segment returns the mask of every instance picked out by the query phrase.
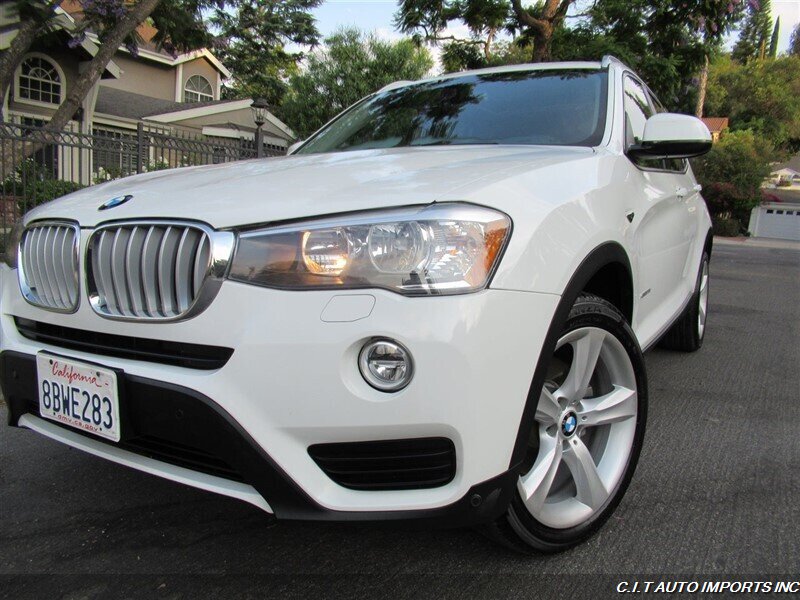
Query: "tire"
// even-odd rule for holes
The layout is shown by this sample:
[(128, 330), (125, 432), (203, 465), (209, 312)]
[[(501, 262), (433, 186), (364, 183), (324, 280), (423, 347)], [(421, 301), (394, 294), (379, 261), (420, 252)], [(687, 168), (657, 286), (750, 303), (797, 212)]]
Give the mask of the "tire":
[(679, 318), (666, 333), (658, 345), (666, 349), (688, 352), (697, 351), (702, 346), (706, 327), (706, 320), (708, 309), (709, 281), (709, 255), (704, 251), (696, 280), (695, 290), (687, 306)]
[(541, 393), (527, 458), (523, 463), (516, 491), (505, 514), (481, 530), (492, 539), (522, 553), (559, 552), (577, 545), (592, 535), (607, 521), (621, 500), (632, 478), (643, 443), (647, 410), (647, 380), (642, 354), (633, 332), (623, 316), (612, 304), (596, 296), (582, 294), (573, 305), (552, 356), (540, 358), (548, 361), (547, 379)]

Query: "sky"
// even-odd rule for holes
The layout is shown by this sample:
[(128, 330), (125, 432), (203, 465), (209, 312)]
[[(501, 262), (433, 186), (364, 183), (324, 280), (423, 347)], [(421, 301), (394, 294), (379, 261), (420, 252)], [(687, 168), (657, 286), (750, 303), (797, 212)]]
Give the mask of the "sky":
[[(393, 24), (393, 17), (399, 3), (395, 0), (326, 0), (323, 4), (314, 11), (320, 30), (324, 36), (332, 33), (340, 27), (354, 25), (364, 30), (373, 31), (381, 38), (394, 39), (401, 37), (395, 30)], [(800, 21), (800, 0), (772, 0), (773, 18), (781, 17), (781, 24), (778, 52), (784, 51), (788, 48), (792, 30)], [(466, 36), (466, 28), (457, 28), (461, 30), (453, 33)], [(737, 37), (735, 33), (730, 36), (729, 45), (731, 46)]]

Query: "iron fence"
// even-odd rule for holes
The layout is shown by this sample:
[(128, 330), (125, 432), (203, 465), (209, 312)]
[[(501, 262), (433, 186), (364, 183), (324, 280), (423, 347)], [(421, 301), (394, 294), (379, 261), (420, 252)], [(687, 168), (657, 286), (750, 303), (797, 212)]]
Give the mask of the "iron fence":
[[(171, 131), (140, 123), (136, 130), (126, 130), (96, 125), (90, 133), (67, 131), (50, 132), (39, 122), (30, 121), (17, 124), (0, 122), (0, 235), (5, 236), (21, 216), (33, 207), (84, 187), (133, 174), (169, 168), (229, 162), (256, 157), (258, 153), (254, 140), (200, 137), (194, 134)], [(285, 148), (265, 144), (262, 151), (265, 156), (285, 155)]]

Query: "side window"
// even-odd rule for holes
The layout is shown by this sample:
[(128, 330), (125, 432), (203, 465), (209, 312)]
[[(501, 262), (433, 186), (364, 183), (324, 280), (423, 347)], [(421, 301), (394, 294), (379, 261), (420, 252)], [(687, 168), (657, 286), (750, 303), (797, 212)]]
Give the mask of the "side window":
[[(640, 142), (643, 136), (645, 123), (655, 112), (648, 95), (643, 86), (637, 81), (629, 76), (625, 76), (623, 89), (624, 95), (626, 147)], [(662, 159), (639, 159), (634, 162), (639, 166), (645, 168), (653, 168), (660, 169), (664, 168)]]

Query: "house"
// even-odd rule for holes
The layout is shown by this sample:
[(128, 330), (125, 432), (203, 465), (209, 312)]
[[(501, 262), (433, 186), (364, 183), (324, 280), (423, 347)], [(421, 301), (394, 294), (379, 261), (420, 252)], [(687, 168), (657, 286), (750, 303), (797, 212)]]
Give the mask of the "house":
[(796, 183), (800, 184), (800, 172), (787, 167), (783, 167), (771, 172), (770, 178), (775, 185), (783, 187), (784, 186), (788, 187)]
[[(145, 126), (147, 131), (197, 140), (228, 142), (248, 141), (252, 148), (256, 130), (251, 107), (252, 99), (228, 100), (221, 98), (223, 81), (231, 75), (228, 69), (207, 49), (172, 55), (152, 43), (157, 30), (143, 24), (137, 31), (143, 41), (136, 54), (121, 46), (102, 76), (68, 126), (68, 130), (98, 139), (116, 140), (121, 145), (136, 138), (138, 128)], [(14, 77), (13, 88), (7, 96), (3, 111), (6, 121), (23, 126), (42, 126), (58, 107), (84, 64), (96, 54), (99, 42), (97, 36), (89, 33), (81, 44), (73, 47), (70, 34), (82, 18), (82, 8), (78, 0), (64, 0), (58, 9), (52, 33), (42, 37), (25, 57)], [(59, 178), (86, 183), (87, 177), (82, 171), (130, 173), (137, 158), (136, 153), (114, 152), (113, 144), (100, 150), (94, 149), (79, 161), (73, 156), (78, 150), (61, 149), (48, 160)], [(268, 114), (262, 129), (265, 146), (275, 153), (283, 153), (295, 139), (294, 133), (274, 115)], [(5, 2), (0, 9), (0, 52), (10, 44), (14, 36), (14, 17)], [(146, 162), (165, 160), (171, 166), (183, 163), (173, 158), (164, 159), (151, 147)]]
[(714, 143), (718, 142), (723, 132), (729, 128), (729, 118), (725, 117), (704, 117), (701, 119), (708, 128), (712, 136), (712, 142)]

